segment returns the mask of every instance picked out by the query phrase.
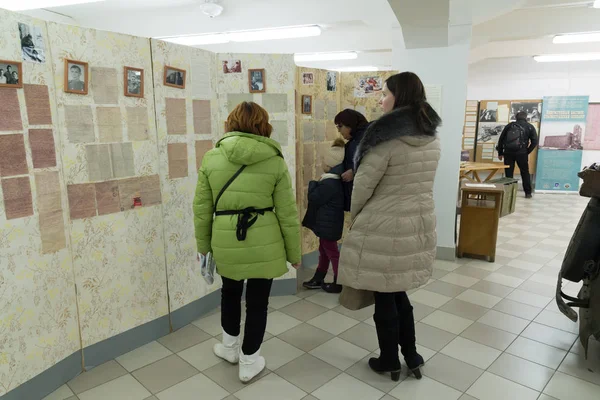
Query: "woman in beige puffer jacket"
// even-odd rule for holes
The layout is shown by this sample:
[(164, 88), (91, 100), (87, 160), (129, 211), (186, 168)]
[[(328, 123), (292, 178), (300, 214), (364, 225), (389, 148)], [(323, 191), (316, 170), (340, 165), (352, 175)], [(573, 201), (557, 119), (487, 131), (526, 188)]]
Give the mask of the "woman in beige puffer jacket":
[(400, 366), (398, 344), (409, 368), (419, 379), (423, 358), (417, 353), (413, 312), (406, 291), (422, 286), (430, 279), (436, 252), (436, 221), (433, 194), (433, 186), (440, 153), (440, 144), (435, 132), (442, 120), (427, 102), (424, 86), (418, 76), (408, 71), (391, 77), (386, 82), (380, 103), (385, 114), (369, 127), (359, 145), (355, 158), (356, 171), (351, 209), (353, 224), (342, 249), (339, 271), (339, 281), (342, 285), (375, 292), (375, 320), (381, 352), (380, 358), (369, 360), (370, 367), (378, 373), (391, 372), (394, 380), (399, 379)]

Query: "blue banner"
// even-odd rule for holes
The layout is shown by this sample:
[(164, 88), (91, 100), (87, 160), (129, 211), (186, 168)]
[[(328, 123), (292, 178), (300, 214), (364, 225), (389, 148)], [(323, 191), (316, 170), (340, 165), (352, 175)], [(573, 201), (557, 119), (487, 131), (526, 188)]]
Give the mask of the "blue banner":
[(581, 170), (582, 158), (582, 151), (555, 150), (540, 150), (538, 154), (536, 181), (536, 191), (579, 191), (579, 180), (577, 173)]

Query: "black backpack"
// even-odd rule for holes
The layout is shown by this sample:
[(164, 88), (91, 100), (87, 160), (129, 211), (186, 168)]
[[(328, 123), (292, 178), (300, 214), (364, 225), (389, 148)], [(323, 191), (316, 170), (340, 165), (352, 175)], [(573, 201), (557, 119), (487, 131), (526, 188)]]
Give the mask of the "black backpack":
[(526, 138), (527, 138), (526, 132), (524, 128), (518, 123), (514, 122), (515, 123), (511, 123), (510, 127), (506, 135), (505, 144), (505, 152), (512, 153), (517, 153), (527, 148), (528, 146)]

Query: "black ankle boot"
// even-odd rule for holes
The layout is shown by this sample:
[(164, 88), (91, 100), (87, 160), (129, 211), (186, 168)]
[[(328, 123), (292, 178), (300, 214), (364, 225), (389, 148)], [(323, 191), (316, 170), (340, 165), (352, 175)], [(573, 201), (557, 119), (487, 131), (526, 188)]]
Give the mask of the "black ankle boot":
[(409, 371), (413, 373), (415, 377), (415, 378), (421, 380), (422, 376), (420, 369), (424, 364), (424, 360), (422, 356), (417, 353), (413, 355), (408, 357), (405, 357), (405, 361), (408, 367)]
[(372, 370), (378, 374), (391, 373), (391, 379), (396, 382), (400, 380), (401, 365), (399, 361), (395, 362), (388, 363), (382, 362), (380, 358), (371, 358), (369, 361), (369, 365)]
[(324, 279), (326, 275), (326, 273), (317, 270), (314, 275), (312, 279), (308, 281), (303, 283), (303, 287), (310, 290), (321, 289), (322, 286), (324, 282)]
[(343, 287), (337, 283), (337, 277), (338, 276), (334, 277), (334, 281), (331, 283), (323, 283), (322, 288), (325, 292), (334, 294), (338, 294), (342, 292)]

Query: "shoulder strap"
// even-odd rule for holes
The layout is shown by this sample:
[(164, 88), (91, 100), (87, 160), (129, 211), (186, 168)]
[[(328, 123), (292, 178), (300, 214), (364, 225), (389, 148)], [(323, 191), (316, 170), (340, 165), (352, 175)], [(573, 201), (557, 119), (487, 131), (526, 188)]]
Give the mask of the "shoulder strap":
[(243, 171), (247, 166), (246, 165), (242, 165), (239, 170), (235, 173), (223, 187), (219, 193), (217, 197), (214, 206), (215, 213), (217, 210), (217, 206), (220, 199), (223, 194), (226, 190), (233, 182)]

